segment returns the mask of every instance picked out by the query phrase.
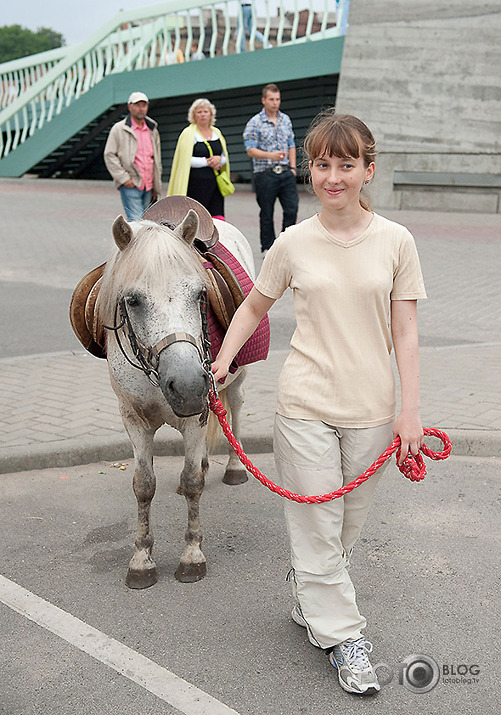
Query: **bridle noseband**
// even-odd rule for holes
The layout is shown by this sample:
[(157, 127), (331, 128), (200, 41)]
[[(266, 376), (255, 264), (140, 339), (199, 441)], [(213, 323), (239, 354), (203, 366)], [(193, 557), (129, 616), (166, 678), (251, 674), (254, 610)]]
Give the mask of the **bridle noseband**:
[[(114, 311), (114, 326), (102, 326), (107, 330), (113, 331), (120, 349), (129, 364), (134, 367), (144, 372), (152, 384), (159, 387), (159, 377), (158, 370), (160, 353), (171, 345), (178, 342), (187, 342), (197, 347), (202, 363), (203, 369), (211, 376), (211, 360), (210, 341), (207, 314), (208, 297), (205, 288), (201, 295), (200, 305), (202, 328), (201, 340), (197, 341), (193, 336), (185, 332), (177, 332), (169, 334), (163, 338), (153, 346), (146, 346), (140, 341), (135, 332), (127, 310), (126, 300), (124, 296), (118, 300)], [(133, 362), (123, 347), (119, 332), (122, 328), (128, 341), (130, 349), (137, 363)], [(120, 322), (116, 321), (120, 314)]]

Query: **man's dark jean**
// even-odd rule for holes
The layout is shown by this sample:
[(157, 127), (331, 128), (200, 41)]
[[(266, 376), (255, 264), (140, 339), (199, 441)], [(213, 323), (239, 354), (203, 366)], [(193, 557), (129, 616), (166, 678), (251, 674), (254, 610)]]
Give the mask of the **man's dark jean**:
[(273, 217), (275, 200), (278, 198), (282, 207), (283, 213), (282, 230), (296, 223), (298, 208), (298, 197), (295, 174), (288, 169), (280, 174), (276, 174), (271, 171), (258, 172), (254, 174), (254, 179), (256, 199), (260, 208), (260, 233), (261, 251), (268, 250), (275, 241), (275, 234)]

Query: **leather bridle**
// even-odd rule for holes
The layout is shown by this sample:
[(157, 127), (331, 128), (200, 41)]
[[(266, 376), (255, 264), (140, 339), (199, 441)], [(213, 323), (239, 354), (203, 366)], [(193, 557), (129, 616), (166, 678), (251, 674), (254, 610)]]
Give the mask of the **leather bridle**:
[[(155, 386), (160, 386), (158, 370), (160, 353), (175, 342), (188, 342), (196, 347), (200, 356), (203, 369), (212, 377), (210, 342), (207, 314), (208, 299), (206, 288), (201, 294), (200, 305), (202, 329), (201, 339), (197, 341), (193, 336), (185, 332), (177, 332), (169, 334), (164, 337), (153, 346), (146, 346), (140, 341), (135, 332), (128, 312), (125, 297), (119, 299), (115, 307), (113, 326), (102, 326), (107, 330), (114, 331), (118, 345), (122, 353), (130, 365), (142, 371)], [(137, 362), (133, 362), (124, 348), (120, 336), (119, 330), (123, 330), (133, 356)]]

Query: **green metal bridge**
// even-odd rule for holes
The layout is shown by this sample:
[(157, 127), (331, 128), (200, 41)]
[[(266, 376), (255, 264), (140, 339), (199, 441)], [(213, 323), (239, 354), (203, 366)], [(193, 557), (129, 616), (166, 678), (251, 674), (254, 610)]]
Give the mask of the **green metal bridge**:
[[(250, 180), (250, 166), (241, 138), (243, 127), (249, 117), (260, 109), (261, 86), (269, 82), (279, 83), (282, 94), (282, 108), (291, 116), (299, 142), (313, 117), (324, 105), (334, 105), (341, 62), (349, 0), (279, 0), (276, 16), (258, 17), (251, 0), (253, 22), (250, 37), (243, 38), (242, 4), (233, 0), (172, 0), (149, 7), (120, 13), (84, 42), (76, 46), (54, 50), (0, 65), (0, 177), (17, 177), (30, 173), (46, 177), (107, 178), (102, 159), (102, 152), (110, 127), (125, 114), (127, 97), (134, 90), (144, 91), (150, 99), (149, 114), (158, 122), (162, 141), (164, 178), (168, 177), (175, 142), (186, 121), (187, 109), (196, 96), (206, 96), (217, 106), (218, 124), (227, 139), (232, 162), (232, 175), (243, 181)], [(246, 51), (240, 51), (243, 39)]]

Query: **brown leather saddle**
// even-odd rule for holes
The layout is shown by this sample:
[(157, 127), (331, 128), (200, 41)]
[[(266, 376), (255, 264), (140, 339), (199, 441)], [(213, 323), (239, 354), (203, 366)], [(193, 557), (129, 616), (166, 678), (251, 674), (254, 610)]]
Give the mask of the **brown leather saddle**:
[[(226, 330), (236, 310), (245, 297), (239, 282), (232, 270), (213, 250), (219, 241), (218, 232), (208, 211), (198, 202), (188, 197), (180, 196), (171, 196), (163, 199), (152, 205), (145, 213), (143, 218), (174, 229), (184, 218), (189, 209), (193, 209), (199, 217), (199, 226), (194, 243), (197, 253), (207, 272), (208, 293), (210, 305), (220, 325)], [(101, 358), (106, 358), (106, 340), (105, 331), (96, 314), (95, 307), (103, 272), (106, 264), (102, 264), (85, 275), (76, 286), (71, 299), (69, 312), (71, 325), (77, 337), (85, 349), (95, 356)]]

